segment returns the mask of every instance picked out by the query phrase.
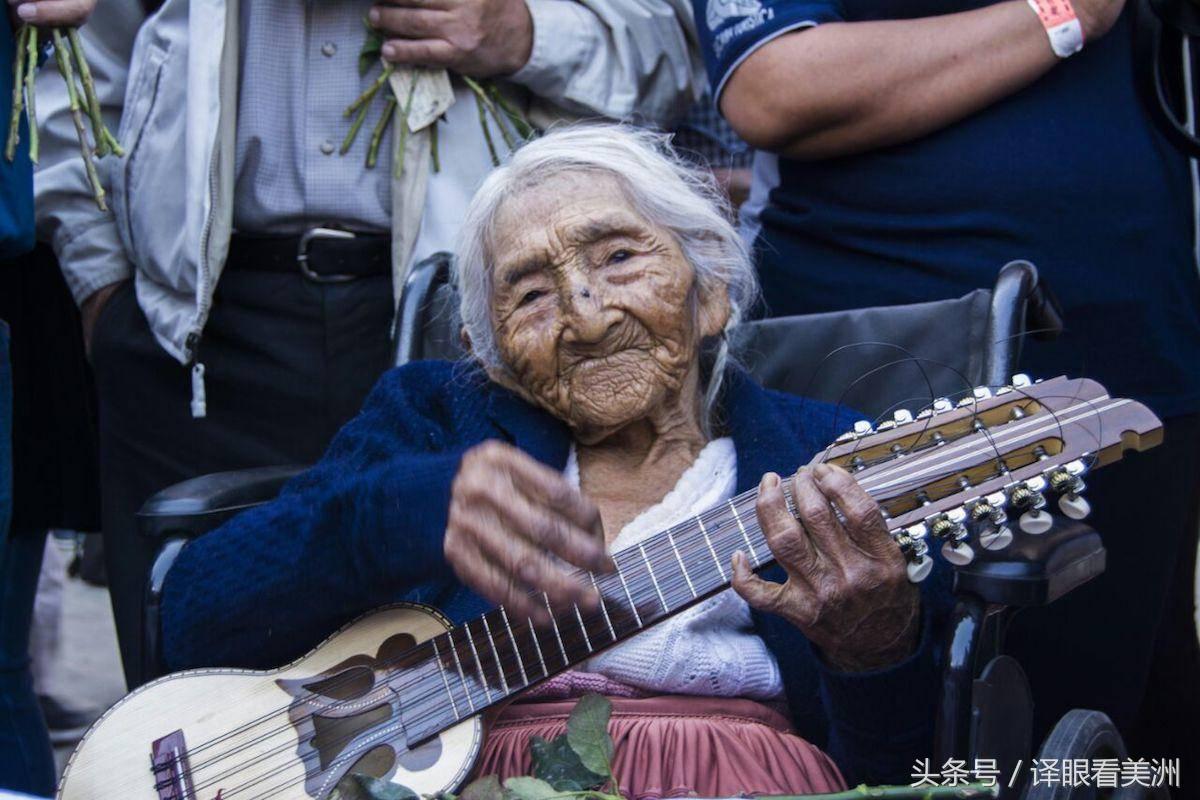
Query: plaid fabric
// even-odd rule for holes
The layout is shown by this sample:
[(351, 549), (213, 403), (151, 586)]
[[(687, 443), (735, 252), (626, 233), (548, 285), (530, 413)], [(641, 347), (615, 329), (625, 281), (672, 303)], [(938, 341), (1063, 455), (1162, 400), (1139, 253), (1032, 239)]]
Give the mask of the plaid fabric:
[(337, 152), (351, 124), (342, 112), (380, 73), (376, 67), (360, 78), (357, 59), (365, 36), (363, 19), (371, 3), (367, 0), (255, 0), (241, 3), (241, 77), (236, 145), (234, 225), (238, 230), (265, 233), (297, 232), (312, 225), (331, 222), (355, 230), (388, 234), (391, 229), (391, 163), (393, 130), (385, 134), (376, 168), (367, 170), (364, 163), (372, 129), (382, 113), (384, 92), (375, 99), (351, 150), (343, 156)]
[(694, 104), (676, 130), (674, 141), (676, 147), (712, 168), (740, 168), (750, 166), (753, 154), (752, 148), (739, 138), (736, 133), (720, 114), (710, 93), (706, 93), (699, 101)]

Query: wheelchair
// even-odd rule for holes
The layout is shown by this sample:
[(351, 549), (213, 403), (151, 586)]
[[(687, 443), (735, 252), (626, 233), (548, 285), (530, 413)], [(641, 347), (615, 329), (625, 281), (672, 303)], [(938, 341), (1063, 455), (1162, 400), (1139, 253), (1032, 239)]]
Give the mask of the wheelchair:
[[(841, 404), (877, 418), (936, 397), (969, 393), (977, 385), (1005, 385), (1016, 369), (1025, 334), (1048, 340), (1063, 329), (1058, 309), (1032, 264), (1017, 260), (1001, 268), (994, 286), (945, 301), (752, 321), (739, 326), (730, 342), (742, 365), (767, 387)], [(1035, 753), (1032, 738), (1033, 701), (1029, 683), (1018, 661), (1003, 653), (1006, 624), (1018, 610), (1047, 604), (1103, 573), (1106, 553), (1098, 533), (1080, 522), (1058, 518), (1048, 535), (1020, 538), (1004, 551), (985, 554), (967, 566), (954, 568), (954, 601), (943, 659), (943, 678), (931, 765), (994, 759), (1000, 797), (1045, 800), (1083, 797), (1166, 798), (1166, 788), (1135, 786), (1108, 791), (1043, 783), (1034, 786), (1028, 768), (1032, 759), (1124, 759), (1128, 756), (1119, 733), (1105, 714), (1076, 708), (1062, 717)], [(143, 620), (142, 683), (165, 673), (160, 643), (160, 602), (166, 578), (182, 546), (247, 508), (269, 501), (304, 465), (266, 467), (201, 476), (169, 487), (147, 500), (137, 516), (141, 533), (157, 542), (159, 553), (148, 579)], [(461, 357), (456, 291), (450, 283), (451, 257), (440, 253), (413, 267), (401, 294), (393, 334), (396, 366), (420, 359)], [(864, 369), (863, 353), (877, 360), (877, 366)]]

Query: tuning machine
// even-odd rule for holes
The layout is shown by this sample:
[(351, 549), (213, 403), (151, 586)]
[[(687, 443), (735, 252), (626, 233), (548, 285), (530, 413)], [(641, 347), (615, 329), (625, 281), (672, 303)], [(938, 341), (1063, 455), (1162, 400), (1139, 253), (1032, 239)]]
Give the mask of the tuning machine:
[(933, 562), (928, 553), (928, 546), (926, 542), (927, 530), (925, 524), (918, 524), (893, 532), (892, 537), (899, 547), (907, 562), (906, 567), (907, 576), (910, 582), (919, 583), (926, 579), (932, 571)]
[(1089, 502), (1081, 495), (1086, 486), (1081, 477), (1087, 469), (1082, 461), (1074, 461), (1048, 472), (1046, 477), (1051, 489), (1059, 494), (1058, 505), (1063, 514), (1071, 519), (1081, 520), (1087, 517), (1091, 510)]
[(1034, 382), (1029, 375), (1022, 373), (1012, 375), (1009, 385), (998, 388), (994, 394), (999, 395), (1010, 393), (1016, 390), (1021, 390), (1032, 386)]
[(1051, 515), (1043, 510), (1046, 504), (1044, 493), (1046, 482), (1043, 477), (1035, 477), (1013, 486), (1009, 493), (1009, 503), (1014, 509), (1024, 510), (1018, 521), (1020, 529), (1029, 535), (1039, 535), (1045, 533), (1052, 527), (1053, 521)]
[(837, 437), (835, 443), (839, 444), (854, 441), (860, 438), (871, 434), (875, 432), (871, 425), (871, 423), (865, 420), (859, 420), (854, 423), (853, 429), (844, 433)]
[(969, 506), (968, 513), (971, 521), (977, 525), (979, 543), (984, 549), (993, 551), (1005, 549), (1013, 539), (1012, 531), (1007, 524), (1008, 518), (1005, 508), (1007, 497), (1003, 492), (998, 492), (980, 498)]
[(928, 529), (933, 538), (943, 541), (941, 552), (948, 562), (957, 566), (964, 566), (972, 562), (975, 556), (973, 548), (967, 543), (968, 533), (965, 523), (967, 513), (962, 509), (953, 509), (937, 516), (928, 522)]

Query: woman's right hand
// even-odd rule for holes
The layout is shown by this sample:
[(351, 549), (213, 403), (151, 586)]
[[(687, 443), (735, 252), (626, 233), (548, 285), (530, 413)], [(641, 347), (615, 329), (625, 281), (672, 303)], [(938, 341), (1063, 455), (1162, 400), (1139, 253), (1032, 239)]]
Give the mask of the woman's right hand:
[(576, 604), (591, 610), (598, 606), (599, 596), (592, 584), (570, 574), (568, 565), (605, 573), (614, 567), (605, 549), (599, 510), (559, 474), (513, 446), (492, 439), (466, 451), (453, 484), (444, 546), (445, 558), (463, 583), (491, 601), (504, 605), (509, 613), (543, 623), (550, 621), (546, 606), (539, 593), (544, 592), (552, 606)]

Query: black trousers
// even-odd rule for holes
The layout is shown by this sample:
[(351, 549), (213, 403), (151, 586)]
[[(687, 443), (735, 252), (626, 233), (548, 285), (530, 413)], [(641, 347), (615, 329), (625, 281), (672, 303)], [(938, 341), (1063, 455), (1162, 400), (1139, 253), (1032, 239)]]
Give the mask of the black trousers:
[(150, 495), (181, 480), (218, 471), (316, 461), (338, 428), (357, 412), (368, 391), (390, 363), (389, 331), (393, 313), (391, 279), (386, 276), (361, 278), (342, 284), (315, 284), (299, 275), (251, 271), (231, 271), (222, 276), (198, 355), (206, 369), (207, 418), (190, 417), (191, 374), (156, 344), (131, 283), (118, 289), (102, 312), (93, 331), (92, 358), (98, 391), (102, 517), (108, 579), (126, 679), (132, 689), (142, 664), (141, 613), (146, 577), (155, 554), (153, 545), (138, 535), (134, 514)]

